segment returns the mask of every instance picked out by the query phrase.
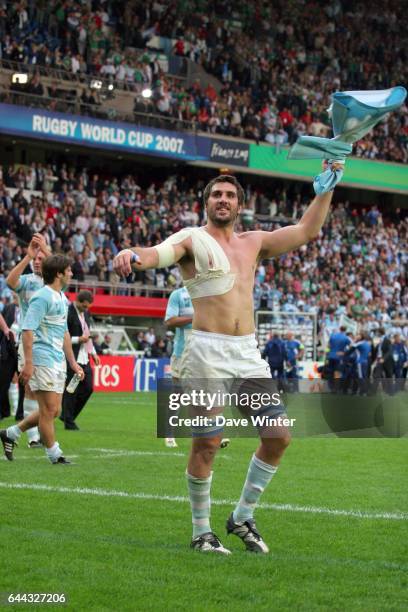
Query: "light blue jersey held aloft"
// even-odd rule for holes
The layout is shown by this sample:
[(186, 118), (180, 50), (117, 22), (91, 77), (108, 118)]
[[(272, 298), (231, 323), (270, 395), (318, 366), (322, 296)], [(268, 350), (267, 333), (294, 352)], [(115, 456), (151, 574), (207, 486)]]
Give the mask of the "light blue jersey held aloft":
[(44, 286), (34, 294), (29, 303), (29, 307), (22, 325), (22, 331), (29, 330), (34, 331), (33, 354), (33, 366), (44, 366), (58, 371), (65, 370), (66, 364), (63, 348), (64, 336), (67, 326), (67, 319), (68, 303), (64, 294), (55, 290), (48, 286)]
[[(192, 317), (194, 312), (192, 302), (189, 294), (186, 288), (183, 287), (172, 292), (169, 299), (166, 311), (165, 318), (166, 321), (173, 317), (179, 317), (183, 316)], [(192, 324), (190, 323), (182, 327), (175, 328), (173, 355), (176, 357), (180, 357), (183, 352), (185, 344), (185, 330), (192, 329)]]

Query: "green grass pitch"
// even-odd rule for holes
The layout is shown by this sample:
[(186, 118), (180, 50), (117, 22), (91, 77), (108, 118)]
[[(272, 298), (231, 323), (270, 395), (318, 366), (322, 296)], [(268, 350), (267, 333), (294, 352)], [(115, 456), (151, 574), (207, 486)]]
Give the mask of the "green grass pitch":
[[(95, 394), (79, 420), (80, 432), (65, 432), (57, 421), (58, 441), (75, 466), (50, 466), (42, 450), (29, 450), (23, 437), (13, 462), (0, 461), (1, 553), (0, 590), (2, 597), (11, 592), (67, 593), (67, 610), (233, 610), (360, 610), (364, 611), (403, 610), (408, 609), (408, 587), (407, 439), (357, 439), (314, 438), (294, 440), (275, 478), (262, 498), (263, 506), (256, 511), (257, 524), (272, 552), (264, 557), (246, 554), (239, 539), (225, 536), (225, 522), (241, 490), (250, 457), (257, 443), (252, 439), (236, 439), (216, 458), (213, 483), (212, 527), (234, 554), (227, 558), (190, 552), (190, 516), (184, 474), (190, 440), (179, 440), (179, 449), (168, 449), (155, 436), (155, 394)], [(46, 609), (50, 606), (19, 605), (4, 609)]]

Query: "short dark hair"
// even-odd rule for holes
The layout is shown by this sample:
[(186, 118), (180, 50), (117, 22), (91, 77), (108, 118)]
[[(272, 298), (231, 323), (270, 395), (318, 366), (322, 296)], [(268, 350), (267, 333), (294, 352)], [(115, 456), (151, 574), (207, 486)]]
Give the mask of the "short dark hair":
[(93, 301), (93, 297), (92, 293), (88, 290), (81, 290), (77, 295), (77, 301), (82, 303), (86, 301), (87, 302), (92, 303)]
[(53, 283), (56, 278), (58, 273), (64, 273), (67, 268), (71, 265), (71, 260), (67, 256), (63, 255), (52, 255), (45, 258), (42, 262), (42, 273), (44, 284), (49, 284)]
[(245, 200), (245, 193), (240, 183), (234, 176), (230, 175), (219, 175), (210, 181), (206, 186), (203, 194), (204, 204), (206, 207), (212, 188), (216, 183), (227, 182), (235, 186), (237, 190), (238, 200), (239, 206), (243, 205)]

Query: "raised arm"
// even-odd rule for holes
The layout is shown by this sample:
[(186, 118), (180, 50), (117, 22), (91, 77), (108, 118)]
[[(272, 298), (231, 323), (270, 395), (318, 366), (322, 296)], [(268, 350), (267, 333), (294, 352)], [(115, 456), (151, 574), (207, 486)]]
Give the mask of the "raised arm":
[(36, 253), (31, 252), (29, 246), (27, 253), (21, 261), (11, 270), (6, 279), (6, 282), (9, 288), (13, 290), (16, 290), (19, 284), (20, 278), (24, 271), (28, 265), (35, 257)]
[[(266, 258), (276, 256), (290, 251), (296, 249), (317, 237), (324, 223), (328, 213), (333, 194), (333, 190), (319, 195), (316, 195), (298, 223), (295, 225), (281, 228), (272, 232), (260, 232), (261, 236), (261, 241), (260, 258)], [(342, 171), (343, 165), (341, 164), (332, 163), (331, 167), (333, 171)], [(324, 162), (323, 169), (327, 169), (327, 162)]]
[(51, 253), (47, 245), (44, 236), (35, 233), (29, 245), (25, 256), (10, 272), (6, 280), (7, 284), (12, 290), (16, 290), (19, 284), (20, 277), (29, 263), (36, 258), (39, 251), (43, 251), (46, 256), (50, 255)]
[(261, 231), (261, 258), (266, 258), (279, 255), (296, 249), (317, 237), (322, 227), (327, 216), (332, 198), (333, 192), (329, 192), (315, 197), (300, 220), (296, 225), (281, 228), (272, 232)]

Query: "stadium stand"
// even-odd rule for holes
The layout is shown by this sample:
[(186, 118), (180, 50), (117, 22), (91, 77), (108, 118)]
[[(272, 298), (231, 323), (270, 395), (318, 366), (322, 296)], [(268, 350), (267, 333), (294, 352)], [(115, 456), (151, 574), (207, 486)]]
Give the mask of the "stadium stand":
[[(37, 98), (23, 98), (23, 103), (53, 109), (87, 114), (131, 121), (155, 123), (151, 116), (157, 115), (156, 122), (177, 122), (178, 127), (266, 141), (279, 146), (294, 142), (301, 134), (329, 135), (330, 127), (326, 111), (330, 93), (338, 89), (379, 89), (407, 81), (406, 30), (400, 17), (404, 6), (391, 2), (373, 2), (362, 33), (360, 29), (362, 8), (346, 0), (327, 6), (320, 2), (305, 4), (301, 2), (247, 3), (241, 10), (232, 2), (194, 1), (165, 4), (110, 1), (88, 5), (70, 1), (62, 5), (55, 1), (46, 4), (7, 2), (8, 18), (0, 20), (2, 67), (10, 72), (27, 71), (33, 75), (27, 85), (16, 84), (10, 89), (3, 80), (1, 92), (3, 101), (21, 103), (23, 93)], [(407, 163), (408, 107), (404, 106), (355, 146), (355, 156)], [(186, 82), (186, 63), (196, 64), (208, 78)], [(116, 88), (130, 93), (119, 102), (101, 105), (101, 98), (112, 99)], [(70, 100), (56, 84), (67, 80), (72, 91)], [(141, 97), (142, 89), (151, 89), (151, 99)], [(48, 81), (46, 87), (40, 83), (43, 77)], [(209, 74), (217, 79), (208, 81)]]

